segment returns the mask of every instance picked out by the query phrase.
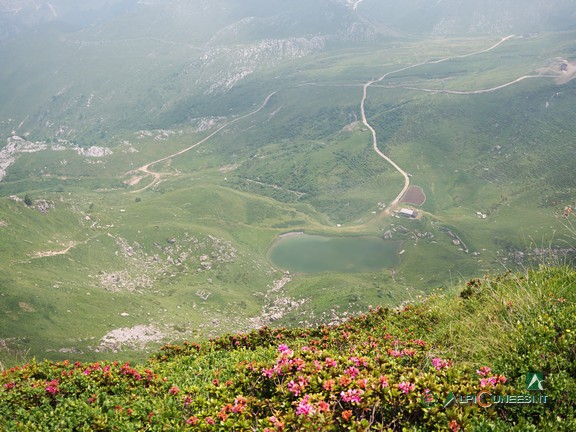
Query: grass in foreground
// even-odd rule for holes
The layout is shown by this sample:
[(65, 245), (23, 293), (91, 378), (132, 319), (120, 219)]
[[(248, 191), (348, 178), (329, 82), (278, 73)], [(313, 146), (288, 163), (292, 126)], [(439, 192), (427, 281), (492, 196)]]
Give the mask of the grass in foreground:
[[(563, 267), (544, 267), (522, 275), (514, 274), (472, 280), (457, 293), (447, 294), (437, 291), (424, 301), (393, 310), (379, 308), (338, 326), (309, 329), (263, 329), (247, 334), (226, 335), (201, 344), (167, 345), (144, 365), (113, 363), (32, 362), (0, 374), (0, 430), (155, 430), (453, 430), (576, 430), (576, 338), (574, 334), (576, 271)], [(533, 372), (543, 373), (543, 390), (527, 389), (526, 375)], [(474, 400), (466, 405), (466, 397), (481, 393), (480, 404)]]

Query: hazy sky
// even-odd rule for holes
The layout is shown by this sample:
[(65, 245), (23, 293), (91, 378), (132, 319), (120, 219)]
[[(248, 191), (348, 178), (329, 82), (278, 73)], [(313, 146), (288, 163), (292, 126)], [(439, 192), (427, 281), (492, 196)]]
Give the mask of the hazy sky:
[(322, 19), (322, 15), (338, 15), (344, 7), (352, 14), (360, 14), (366, 20), (391, 27), (403, 33), (459, 33), (463, 32), (490, 33), (513, 31), (526, 32), (569, 27), (576, 23), (576, 0), (410, 0), (259, 0), (60, 0), (0, 0), (0, 36), (48, 21), (58, 20), (79, 26), (92, 25), (113, 19), (126, 14), (133, 14), (136, 19), (144, 19), (143, 10), (154, 8), (164, 20), (176, 14), (205, 15), (207, 20), (219, 21), (216, 14), (233, 19), (241, 19), (248, 16), (269, 17), (289, 14), (294, 21), (298, 14), (308, 14), (308, 19), (315, 18)]

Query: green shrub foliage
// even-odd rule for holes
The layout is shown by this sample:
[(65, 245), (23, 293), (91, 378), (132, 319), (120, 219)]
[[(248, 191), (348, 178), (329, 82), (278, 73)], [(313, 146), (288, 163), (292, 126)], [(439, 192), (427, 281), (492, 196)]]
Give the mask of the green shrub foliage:
[[(450, 430), (576, 430), (576, 381), (576, 340), (574, 332), (576, 273), (566, 268), (545, 268), (523, 276), (511, 275), (473, 280), (464, 289), (464, 295), (446, 295), (438, 291), (422, 302), (395, 309), (377, 308), (337, 326), (308, 329), (265, 328), (246, 334), (227, 335), (198, 344), (188, 342), (166, 346), (143, 366), (117, 362), (75, 363), (32, 362), (3, 372), (0, 376), (0, 430), (84, 431), (247, 430), (278, 431), (301, 430), (343, 431)], [(487, 333), (509, 342), (506, 349), (494, 349), (488, 357), (480, 357), (481, 348), (464, 350), (458, 345), (474, 346), (474, 342), (449, 338), (446, 330), (472, 319), (484, 321)], [(544, 395), (547, 403), (483, 404), (510, 396), (532, 396), (541, 403)], [(545, 390), (533, 392), (526, 389), (526, 373), (543, 373)], [(479, 404), (465, 398), (483, 392)]]

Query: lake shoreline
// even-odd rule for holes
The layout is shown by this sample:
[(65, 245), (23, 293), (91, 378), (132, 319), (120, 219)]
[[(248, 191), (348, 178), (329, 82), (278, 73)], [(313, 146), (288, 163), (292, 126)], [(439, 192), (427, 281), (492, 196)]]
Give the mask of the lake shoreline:
[(295, 236), (304, 235), (304, 232), (302, 231), (294, 231), (296, 232), (292, 232), (284, 233), (279, 235), (278, 238), (283, 238)]

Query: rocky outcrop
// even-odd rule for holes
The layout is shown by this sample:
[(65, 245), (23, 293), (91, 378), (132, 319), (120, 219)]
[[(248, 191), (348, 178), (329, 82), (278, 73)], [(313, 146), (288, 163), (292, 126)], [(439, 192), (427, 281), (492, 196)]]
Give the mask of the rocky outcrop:
[[(236, 261), (237, 253), (231, 242), (209, 235), (205, 237), (196, 237), (188, 236), (167, 238), (165, 245), (155, 242), (154, 246), (155, 250), (151, 252), (137, 242), (130, 243), (122, 237), (109, 234), (115, 241), (117, 248), (116, 255), (124, 258), (129, 264), (125, 270), (103, 270), (91, 278), (98, 280), (98, 285), (108, 291), (115, 292), (123, 292), (142, 293), (155, 288), (157, 282), (163, 278), (169, 278), (186, 273), (208, 273), (222, 266)], [(93, 225), (96, 230), (98, 225)]]
[(73, 150), (77, 152), (81, 156), (93, 158), (99, 158), (111, 155), (113, 154), (112, 150), (105, 147), (93, 146), (88, 148), (74, 147)]
[[(326, 46), (326, 36), (315, 36), (310, 38), (301, 37), (297, 38), (275, 39), (265, 39), (244, 47), (227, 47), (221, 46), (209, 49), (200, 57), (189, 66), (189, 73), (200, 71), (200, 81), (209, 87), (205, 90), (205, 94), (220, 93), (228, 91), (245, 78), (257, 71), (262, 69), (276, 66), (287, 60), (301, 58), (315, 52), (321, 51)], [(214, 69), (217, 64), (222, 64), (226, 66)], [(219, 72), (214, 73), (215, 69)]]
[(96, 352), (112, 352), (116, 353), (124, 348), (133, 349), (144, 349), (148, 343), (160, 342), (165, 338), (166, 334), (157, 327), (153, 325), (138, 325), (131, 327), (119, 328), (111, 331), (102, 337), (99, 346), (93, 349)]
[(0, 149), (0, 182), (5, 176), (8, 168), (15, 163), (18, 154), (23, 153), (32, 153), (47, 149), (46, 143), (42, 142), (30, 142), (18, 136), (14, 135), (7, 139), (7, 144), (4, 148)]

